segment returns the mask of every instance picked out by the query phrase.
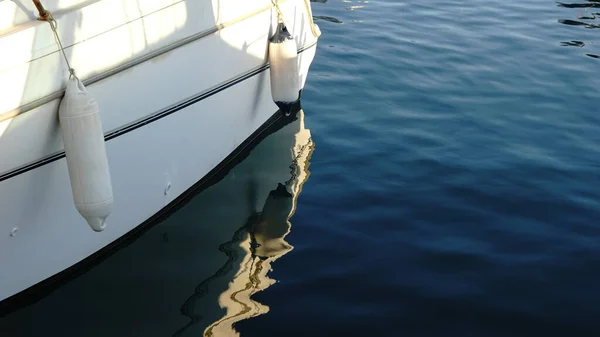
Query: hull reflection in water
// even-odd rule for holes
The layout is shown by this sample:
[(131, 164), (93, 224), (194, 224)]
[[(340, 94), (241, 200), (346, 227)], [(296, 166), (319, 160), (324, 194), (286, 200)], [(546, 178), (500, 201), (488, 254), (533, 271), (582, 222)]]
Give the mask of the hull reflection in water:
[(98, 336), (144, 335), (149, 336), (228, 336), (239, 335), (233, 326), (237, 322), (269, 312), (268, 306), (253, 300), (252, 295), (269, 287), (275, 282), (267, 276), (274, 261), (294, 248), (284, 240), (291, 227), (289, 220), (295, 210), (296, 201), (304, 183), (308, 177), (308, 162), (313, 149), (310, 131), (304, 128), (304, 115), (301, 109), (295, 118), (285, 121), (281, 119), (265, 132), (274, 132), (266, 137), (240, 162), (232, 168), (215, 184), (207, 188), (163, 222), (152, 228), (130, 246), (126, 247), (84, 274), (58, 289), (37, 303), (0, 318), (0, 331), (2, 335), (35, 336), (52, 334)]

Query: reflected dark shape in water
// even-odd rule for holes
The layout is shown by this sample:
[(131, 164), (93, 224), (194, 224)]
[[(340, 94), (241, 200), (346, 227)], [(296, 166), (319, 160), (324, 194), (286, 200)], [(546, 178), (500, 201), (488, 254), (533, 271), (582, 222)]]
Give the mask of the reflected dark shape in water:
[(559, 20), (560, 23), (568, 25), (579, 26), (583, 26), (586, 28), (591, 29), (600, 28), (600, 25), (595, 24), (591, 24), (579, 21), (569, 20)]
[(600, 8), (600, 1), (594, 0), (585, 0), (588, 2), (584, 3), (565, 3), (557, 2), (558, 6), (569, 8)]
[(334, 23), (343, 23), (342, 21), (336, 18), (327, 16), (314, 16), (312, 17), (316, 20), (323, 20)]
[[(566, 19), (562, 19), (558, 20), (558, 22), (565, 25), (582, 27), (588, 29), (593, 29), (600, 28), (600, 24), (590, 22), (591, 20), (595, 20), (600, 13), (596, 12), (586, 13), (581, 13), (581, 12), (576, 15), (578, 20)], [(557, 2), (559, 7), (572, 8), (583, 8), (585, 11), (589, 8), (600, 8), (600, 0), (585, 0), (585, 3), (567, 3)], [(561, 46), (572, 47), (582, 47), (587, 46), (585, 42), (577, 40), (573, 40), (571, 41), (564, 41), (560, 43)], [(585, 53), (585, 55), (594, 58), (600, 58), (598, 55), (590, 53)], [(591, 43), (587, 43), (588, 45)]]
[(566, 46), (572, 46), (581, 47), (585, 46), (585, 43), (582, 41), (571, 41), (569, 42), (561, 42), (561, 45)]
[(238, 336), (234, 323), (267, 313), (270, 307), (252, 299), (252, 295), (269, 287), (276, 282), (267, 275), (275, 261), (293, 249), (285, 239), (291, 228), (290, 219), (295, 211), (296, 201), (309, 174), (308, 165), (314, 147), (309, 130), (304, 127), (304, 114), (301, 109), (295, 117), (277, 120), (266, 132), (273, 132), (258, 143), (243, 160), (223, 173), (221, 179), (201, 192), (167, 219), (153, 227), (135, 241), (84, 274), (64, 285), (38, 302), (8, 315), (0, 319), (1, 336), (194, 336)]
[[(313, 15), (313, 20), (317, 21), (318, 20), (322, 20), (334, 23), (343, 23), (342, 21), (336, 18), (328, 16), (317, 16)], [(310, 0), (310, 2), (315, 3), (327, 3), (327, 0)]]

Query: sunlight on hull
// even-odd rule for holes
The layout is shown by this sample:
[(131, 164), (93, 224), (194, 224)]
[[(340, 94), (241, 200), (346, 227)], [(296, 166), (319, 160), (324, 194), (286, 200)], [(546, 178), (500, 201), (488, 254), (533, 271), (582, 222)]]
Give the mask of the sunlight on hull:
[(13, 2), (9, 1), (0, 1), (0, 31), (11, 27), (15, 19), (17, 11), (19, 10)]
[(35, 39), (35, 30), (28, 30), (16, 35), (3, 38), (2, 40), (7, 39), (11, 41), (4, 41), (6, 46), (11, 46), (10, 51), (12, 52), (4, 53), (0, 58), (0, 91), (2, 94), (0, 101), (0, 113), (16, 108), (20, 105), (23, 96), (26, 89), (29, 71), (29, 65), (12, 68), (2, 73), (2, 68), (13, 63), (19, 59), (26, 58), (31, 58), (31, 47), (34, 43)]
[[(124, 1), (110, 0), (94, 2), (82, 8), (56, 15), (59, 34), (69, 61), (79, 77), (85, 79), (116, 67), (130, 61), (136, 57), (153, 51), (178, 39), (176, 33), (188, 24), (187, 2), (173, 0), (151, 1), (126, 0)], [(0, 102), (0, 114), (17, 110), (24, 105), (60, 90), (65, 86), (68, 75), (68, 70), (56, 43), (49, 24), (42, 22), (33, 22), (29, 25), (0, 37), (0, 50), (10, 50), (11, 53), (0, 53), (0, 89), (3, 93)], [(75, 6), (80, 2), (71, 1), (52, 7)], [(2, 17), (1, 25), (6, 25), (9, 19)], [(36, 74), (34, 78), (29, 74)]]
[[(159, 12), (138, 19), (127, 25), (108, 32), (91, 40), (82, 42), (82, 48), (74, 48), (72, 59), (72, 66), (85, 77), (89, 76), (104, 70), (110, 69), (128, 61), (137, 55), (153, 50), (152, 45), (157, 44), (172, 35), (186, 24), (187, 18), (187, 11), (186, 4), (182, 2), (164, 9)], [(84, 20), (101, 20), (105, 17), (111, 15), (111, 8), (106, 7), (104, 14), (85, 16)], [(139, 9), (127, 8), (120, 13), (129, 16), (139, 16)], [(86, 36), (90, 33), (82, 29), (77, 31), (76, 36)], [(94, 72), (88, 70), (90, 64), (96, 65)], [(97, 51), (110, 51), (105, 53)]]
[(13, 119), (7, 119), (9, 120), (1, 121), (0, 122), (0, 139), (4, 133), (7, 129), (12, 120)]

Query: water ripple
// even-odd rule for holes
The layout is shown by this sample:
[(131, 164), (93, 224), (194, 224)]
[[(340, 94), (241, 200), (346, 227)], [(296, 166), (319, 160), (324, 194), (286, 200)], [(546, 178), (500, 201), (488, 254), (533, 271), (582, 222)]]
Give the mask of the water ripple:
[[(585, 12), (578, 12), (577, 17), (578, 20), (568, 19), (559, 19), (558, 22), (564, 25), (577, 27), (581, 27), (587, 29), (595, 29), (600, 28), (600, 24), (595, 23), (593, 22), (600, 13), (596, 12), (588, 12), (588, 8), (600, 8), (600, 2), (596, 0), (586, 0), (586, 3), (567, 3), (557, 2), (558, 6), (560, 7), (572, 9), (583, 9)], [(594, 41), (587, 43), (581, 40), (577, 39), (578, 40), (563, 41), (559, 44), (566, 47), (576, 47), (580, 48), (594, 44)], [(596, 59), (600, 59), (598, 54), (588, 52), (584, 55)]]
[(333, 17), (325, 16), (313, 16), (314, 19), (319, 20), (323, 20), (334, 23), (343, 23), (342, 21)]
[[(299, 214), (297, 220), (310, 228), (295, 239), (311, 243), (296, 250), (295, 263), (312, 263), (313, 272), (297, 279), (279, 295), (302, 294), (300, 308), (317, 303), (310, 315), (286, 306), (322, 330), (331, 327), (364, 334), (425, 336), (446, 335), (525, 336), (554, 333), (596, 335), (598, 288), (592, 280), (600, 276), (594, 265), (599, 264), (600, 216), (600, 123), (597, 100), (600, 81), (593, 58), (598, 44), (596, 2), (580, 1), (584, 6), (559, 6), (541, 1), (510, 2), (498, 0), (466, 6), (459, 0), (446, 0), (437, 2), (373, 2), (355, 11), (347, 11), (348, 2), (330, 2), (314, 11), (349, 23), (324, 27), (323, 48), (313, 68), (316, 73), (328, 73), (331, 77), (318, 77), (306, 91), (316, 112), (310, 120), (319, 151), (313, 158), (312, 188), (304, 189), (303, 209), (322, 218)], [(301, 330), (301, 326), (279, 312), (274, 318)], [(361, 316), (369, 323), (369, 328), (343, 318)], [(353, 20), (363, 20), (360, 25), (352, 25)], [(580, 58), (582, 52), (593, 56)]]

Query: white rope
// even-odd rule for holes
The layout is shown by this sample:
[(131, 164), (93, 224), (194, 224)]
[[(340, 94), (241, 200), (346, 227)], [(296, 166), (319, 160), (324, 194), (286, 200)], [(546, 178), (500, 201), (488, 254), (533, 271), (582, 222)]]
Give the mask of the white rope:
[(321, 35), (321, 32), (317, 30), (314, 23), (312, 13), (310, 4), (310, 0), (305, 0), (302, 2), (304, 2), (306, 13), (309, 19), (309, 25), (311, 29), (313, 36), (317, 38)]
[[(321, 32), (317, 29), (313, 19), (310, 2), (310, 0), (303, 0), (307, 17), (308, 17), (309, 23), (313, 36), (317, 38), (321, 35)], [(283, 23), (283, 15), (279, 5), (279, 0), (271, 0), (274, 5), (276, 9), (278, 19), (278, 23)]]
[(69, 79), (70, 77), (76, 77), (75, 72), (75, 70), (71, 67), (67, 57), (63, 46), (60, 39), (59, 35), (57, 31), (57, 23), (50, 12), (48, 12), (49, 17), (48, 22), (49, 23), (54, 35), (55, 39), (56, 42), (62, 54), (69, 71), (70, 75)]
[(272, 0), (272, 2), (274, 5), (276, 9), (277, 15), (278, 23), (283, 23), (283, 15), (279, 6), (279, 0)]

